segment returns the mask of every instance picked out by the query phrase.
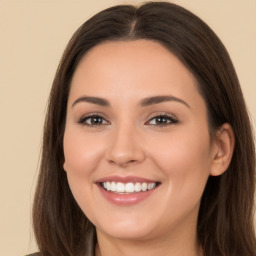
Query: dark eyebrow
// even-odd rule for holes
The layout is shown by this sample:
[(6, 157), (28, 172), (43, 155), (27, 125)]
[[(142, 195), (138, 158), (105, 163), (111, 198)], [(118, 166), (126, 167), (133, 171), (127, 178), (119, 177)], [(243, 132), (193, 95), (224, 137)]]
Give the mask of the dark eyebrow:
[[(172, 96), (154, 96), (152, 97), (146, 98), (141, 101), (140, 104), (143, 108), (144, 107), (152, 105), (157, 104), (168, 101), (175, 101), (183, 104), (189, 108), (191, 107), (183, 100), (179, 98)], [(74, 101), (74, 102), (72, 105), (72, 107), (79, 103), (80, 102), (86, 102), (102, 106), (109, 107), (110, 105), (110, 103), (105, 99), (97, 97), (83, 96)]]
[(102, 106), (110, 106), (110, 103), (106, 100), (98, 97), (94, 97), (84, 96), (79, 98), (73, 102), (72, 107), (76, 105), (77, 103), (82, 102), (86, 102)]
[(183, 104), (189, 108), (191, 108), (188, 103), (187, 103), (183, 100), (179, 98), (172, 96), (168, 96), (164, 95), (166, 96), (155, 96), (143, 99), (140, 103), (140, 105), (144, 107), (149, 106), (155, 104), (157, 104), (168, 101), (175, 101)]

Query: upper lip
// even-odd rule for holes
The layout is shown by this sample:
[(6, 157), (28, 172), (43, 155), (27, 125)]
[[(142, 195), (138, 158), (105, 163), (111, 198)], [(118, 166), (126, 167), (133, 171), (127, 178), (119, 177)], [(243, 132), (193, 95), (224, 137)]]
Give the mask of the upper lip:
[(126, 177), (120, 176), (108, 176), (106, 177), (101, 178), (97, 180), (96, 179), (96, 183), (111, 182), (119, 182), (126, 183), (131, 182), (136, 183), (134, 182), (139, 182), (144, 183), (142, 182), (150, 183), (154, 183), (158, 182), (158, 181), (145, 178), (134, 176), (124, 176)]

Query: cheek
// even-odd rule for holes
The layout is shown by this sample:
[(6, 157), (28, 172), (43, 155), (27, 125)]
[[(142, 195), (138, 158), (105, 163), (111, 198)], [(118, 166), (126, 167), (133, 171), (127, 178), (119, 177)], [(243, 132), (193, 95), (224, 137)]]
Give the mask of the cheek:
[(178, 174), (190, 175), (195, 174), (200, 171), (207, 172), (207, 167), (210, 163), (209, 152), (209, 145), (203, 141), (199, 141), (192, 138), (184, 138), (184, 136), (181, 138), (177, 137), (169, 143), (162, 143), (159, 148), (154, 146), (155, 156), (155, 160), (165, 171), (167, 175)]
[(181, 204), (189, 198), (190, 198), (192, 203), (194, 197), (194, 203), (199, 201), (202, 195), (206, 183), (209, 176), (209, 171), (211, 163), (210, 154), (210, 147), (209, 136), (207, 130), (200, 132), (200, 136), (198, 136), (198, 132), (193, 132), (192, 128), (189, 132), (177, 132), (174, 136), (170, 136), (170, 139), (160, 140), (154, 144), (154, 148), (151, 148), (151, 156), (158, 168), (162, 170), (166, 177), (168, 189), (170, 191), (169, 195), (173, 196), (172, 201), (179, 197)]
[(63, 143), (65, 160), (64, 165), (64, 170), (66, 171), (67, 175), (68, 182), (73, 195), (78, 204), (84, 212), (90, 211), (90, 207), (88, 210), (87, 208), (94, 203), (91, 199), (92, 199), (92, 194), (94, 187), (93, 179), (94, 171), (98, 166), (100, 164), (100, 160), (104, 150), (101, 143), (96, 143), (95, 136), (85, 136), (83, 132), (78, 129), (70, 129), (67, 127), (64, 135), (64, 139)]
[(95, 140), (95, 136), (91, 136), (89, 135), (85, 136), (83, 132), (78, 129), (69, 129), (67, 128), (64, 135), (63, 148), (64, 146), (64, 155), (65, 159), (64, 168), (67, 173), (77, 175), (86, 176), (90, 174), (96, 168), (100, 161), (102, 155), (104, 151), (103, 143), (98, 144)]

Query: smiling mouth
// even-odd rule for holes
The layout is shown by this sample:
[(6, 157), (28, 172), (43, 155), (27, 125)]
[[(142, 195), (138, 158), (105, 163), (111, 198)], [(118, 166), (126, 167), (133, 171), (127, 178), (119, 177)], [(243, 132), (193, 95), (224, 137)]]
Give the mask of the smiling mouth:
[(158, 182), (149, 182), (151, 183), (145, 182), (134, 182), (136, 183), (130, 182), (126, 183), (120, 182), (108, 181), (106, 182), (101, 182), (99, 183), (100, 185), (104, 190), (118, 194), (130, 194), (134, 193), (145, 192), (153, 189), (160, 185), (160, 183)]
[(106, 177), (100, 179), (95, 182), (104, 198), (115, 205), (122, 206), (127, 207), (125, 206), (130, 206), (135, 205), (147, 199), (158, 190), (158, 188), (161, 184), (161, 182), (145, 178), (134, 176), (129, 176), (123, 177), (115, 175)]

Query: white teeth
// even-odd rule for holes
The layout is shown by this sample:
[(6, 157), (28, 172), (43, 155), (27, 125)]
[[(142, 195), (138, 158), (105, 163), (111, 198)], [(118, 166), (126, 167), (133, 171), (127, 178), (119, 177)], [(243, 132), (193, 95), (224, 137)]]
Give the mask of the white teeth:
[(106, 182), (106, 188), (109, 192), (111, 190), (111, 186), (110, 182)]
[(147, 183), (142, 183), (142, 191), (146, 191), (147, 189)]
[(148, 190), (149, 190), (153, 189), (156, 185), (156, 183), (151, 183), (149, 184), (148, 185)]
[(119, 192), (125, 192), (125, 184), (120, 182), (118, 182), (116, 186), (116, 191)]
[(108, 191), (110, 191), (118, 193), (131, 193), (144, 191), (143, 192), (150, 190), (156, 187), (156, 183), (150, 183), (142, 182), (144, 183), (136, 182), (135, 184), (130, 182), (128, 183), (116, 182), (118, 183), (111, 181), (113, 182), (103, 182), (102, 184), (104, 188)]
[(141, 190), (141, 183), (137, 182), (136, 181), (134, 189), (136, 192), (140, 192)]
[(111, 191), (115, 192), (117, 190), (116, 186), (117, 187), (115, 182), (111, 182)]
[(125, 192), (129, 193), (130, 192), (134, 192), (134, 184), (132, 183), (127, 183), (125, 186)]

